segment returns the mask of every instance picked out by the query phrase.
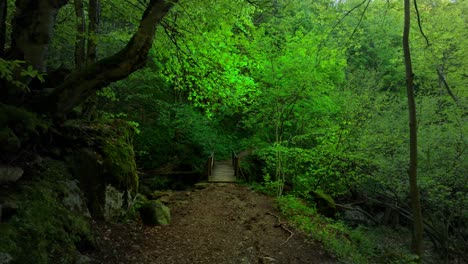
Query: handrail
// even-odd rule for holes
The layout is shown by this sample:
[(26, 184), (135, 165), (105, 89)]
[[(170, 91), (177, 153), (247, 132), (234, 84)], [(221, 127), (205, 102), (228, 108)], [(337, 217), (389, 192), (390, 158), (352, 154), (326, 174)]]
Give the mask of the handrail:
[(238, 177), (239, 173), (240, 165), (239, 161), (239, 157), (238, 157), (236, 152), (233, 149), (231, 153), (231, 158), (232, 166), (234, 169), (234, 173), (235, 177)]
[(212, 171), (214, 167), (214, 160), (215, 162), (214, 155), (214, 151), (213, 151), (208, 158), (207, 163), (207, 177), (211, 176), (212, 175)]

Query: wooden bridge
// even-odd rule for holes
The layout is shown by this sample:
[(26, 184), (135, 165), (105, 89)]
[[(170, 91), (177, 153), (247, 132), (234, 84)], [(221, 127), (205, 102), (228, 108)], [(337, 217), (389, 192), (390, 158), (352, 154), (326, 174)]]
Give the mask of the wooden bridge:
[(209, 157), (207, 165), (208, 182), (218, 182), (223, 183), (232, 182), (236, 182), (239, 170), (239, 159), (235, 153), (233, 152), (231, 160), (215, 161), (214, 154)]

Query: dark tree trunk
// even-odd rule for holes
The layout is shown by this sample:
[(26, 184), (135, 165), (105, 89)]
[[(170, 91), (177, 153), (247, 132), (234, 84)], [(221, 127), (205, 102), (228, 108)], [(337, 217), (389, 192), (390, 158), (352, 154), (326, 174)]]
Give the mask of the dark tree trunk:
[(164, 17), (169, 11), (176, 1), (151, 0), (147, 7), (141, 21), (138, 29), (126, 46), (116, 54), (98, 61), (88, 66), (80, 71), (76, 71), (69, 76), (65, 82), (56, 88), (48, 95), (38, 100), (33, 100), (32, 107), (39, 112), (46, 112), (59, 117), (64, 115), (70, 111), (98, 90), (105, 87), (115, 81), (123, 79), (133, 72), (141, 68), (145, 65), (148, 53), (152, 45), (155, 35), (156, 28)]
[(85, 38), (86, 24), (85, 15), (83, 7), (83, 0), (74, 0), (75, 7), (76, 21), (76, 26), (77, 32), (75, 44), (75, 68), (81, 70), (85, 63)]
[(52, 37), (57, 14), (59, 9), (63, 6), (68, 3), (68, 0), (16, 0), (16, 11), (12, 25), (12, 35), (11, 56), (8, 56), (8, 59), (24, 60), (40, 72), (46, 72), (46, 62), (49, 45)]
[(413, 73), (409, 43), (410, 23), (410, 0), (404, 0), (404, 22), (403, 45), (404, 57), (406, 73), (406, 81), (409, 116), (410, 140), (410, 151), (409, 168), (408, 172), (409, 176), (410, 191), (410, 195), (413, 218), (413, 234), (412, 238), (411, 249), (414, 254), (418, 255), (421, 261), (422, 251), (423, 229), (423, 222), (420, 201), (420, 197), (417, 182), (417, 167), (418, 163), (417, 148), (417, 122), (415, 98), (414, 92)]
[(0, 57), (2, 58), (4, 57), (6, 36), (6, 29), (7, 9), (7, 0), (0, 0)]
[(99, 0), (90, 0), (89, 3), (88, 15), (89, 17), (88, 34), (88, 38), (87, 55), (86, 64), (89, 65), (96, 62), (97, 56), (97, 42), (96, 35), (98, 31), (100, 19), (100, 4)]

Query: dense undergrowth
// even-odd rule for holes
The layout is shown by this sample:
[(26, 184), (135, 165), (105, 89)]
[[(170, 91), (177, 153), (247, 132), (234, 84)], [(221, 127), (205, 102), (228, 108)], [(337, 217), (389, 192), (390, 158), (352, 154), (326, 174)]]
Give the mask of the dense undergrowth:
[(61, 161), (46, 159), (32, 169), (36, 170), (33, 177), (29, 182), (22, 185), (21, 190), (16, 191), (17, 195), (13, 198), (18, 210), (9, 221), (0, 224), (0, 231), (2, 235), (0, 241), (0, 252), (7, 255), (2, 255), (4, 263), (36, 263), (40, 264), (53, 263), (74, 263), (79, 257), (78, 250), (82, 251), (89, 250), (95, 246), (90, 227), (90, 215), (86, 216), (87, 209), (77, 183), (67, 171), (65, 163)]

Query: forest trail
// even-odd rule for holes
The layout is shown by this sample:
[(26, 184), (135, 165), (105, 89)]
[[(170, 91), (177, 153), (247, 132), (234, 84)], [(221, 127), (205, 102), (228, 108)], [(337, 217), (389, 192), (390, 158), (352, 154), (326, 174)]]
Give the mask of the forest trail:
[(208, 179), (209, 182), (235, 182), (236, 180), (234, 169), (232, 165), (232, 161), (231, 160), (228, 160), (224, 161), (216, 161), (213, 169), (211, 174)]
[(268, 263), (336, 263), (336, 261), (325, 252), (320, 244), (310, 240), (303, 234), (284, 223), (280, 225), (278, 219), (280, 214), (275, 207), (273, 198), (255, 192), (246, 187), (229, 183), (207, 183), (200, 189), (181, 192), (174, 192), (167, 198), (167, 204), (171, 209), (172, 221), (169, 226), (148, 227), (136, 224), (131, 225), (123, 224), (94, 223), (97, 239), (97, 243), (100, 250), (89, 254), (95, 263), (124, 264), (130, 263), (141, 264), (159, 263), (164, 264), (233, 264)]

